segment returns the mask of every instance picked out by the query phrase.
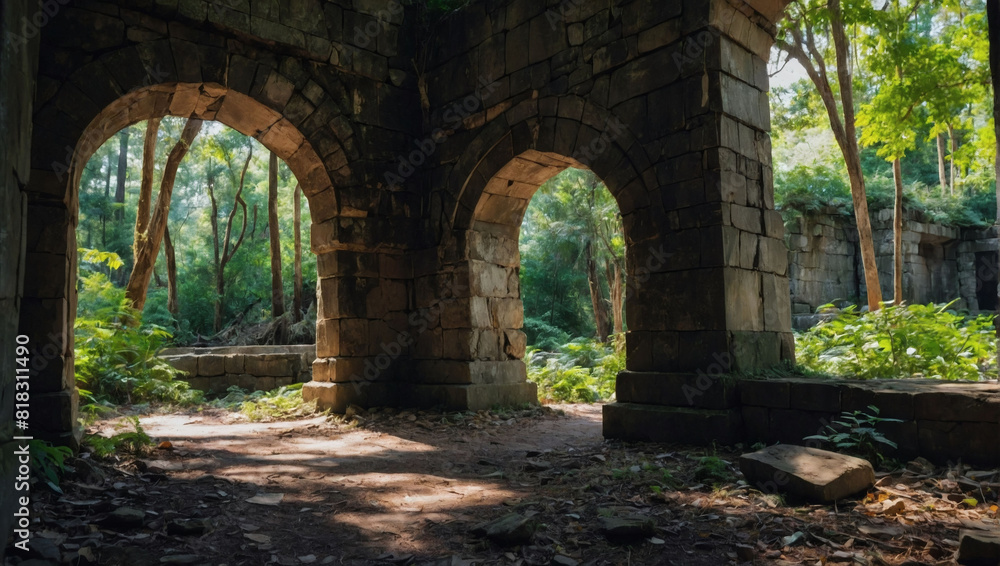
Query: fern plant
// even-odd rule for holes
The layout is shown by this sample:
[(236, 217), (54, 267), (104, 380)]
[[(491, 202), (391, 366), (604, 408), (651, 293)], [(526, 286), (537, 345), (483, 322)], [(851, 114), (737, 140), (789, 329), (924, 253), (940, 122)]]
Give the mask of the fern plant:
[(882, 450), (886, 447), (894, 449), (898, 447), (896, 443), (890, 440), (875, 429), (879, 423), (890, 422), (904, 422), (899, 419), (879, 417), (879, 409), (874, 405), (869, 405), (870, 414), (862, 411), (844, 412), (839, 419), (830, 424), (825, 426), (826, 434), (818, 434), (805, 437), (804, 440), (818, 440), (827, 444), (837, 451), (861, 457), (877, 464), (882, 463), (885, 459)]

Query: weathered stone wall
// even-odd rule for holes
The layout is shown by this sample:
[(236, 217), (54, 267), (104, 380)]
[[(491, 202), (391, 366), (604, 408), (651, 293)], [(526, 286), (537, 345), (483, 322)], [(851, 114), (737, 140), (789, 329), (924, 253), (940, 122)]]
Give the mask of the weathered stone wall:
[[(25, 214), (27, 199), (23, 190), (30, 176), (30, 149), (32, 104), (38, 53), (38, 36), (28, 37), (24, 32), (36, 10), (27, 2), (6, 2), (0, 5), (0, 34), (4, 40), (0, 48), (0, 562), (4, 559), (7, 538), (11, 530), (16, 497), (28, 495), (13, 489), (18, 465), (14, 452), (20, 444), (12, 440), (12, 435), (25, 433), (14, 428), (15, 376), (15, 353), (18, 317), (24, 291), (25, 258), (24, 247), (26, 232)], [(38, 336), (30, 346), (35, 352), (35, 357), (40, 357), (39, 348), (45, 344), (44, 337)], [(32, 422), (44, 416), (40, 414), (33, 416)]]
[[(655, 379), (661, 386), (655, 404), (632, 404), (633, 411), (622, 411), (619, 404), (605, 405), (604, 410), (605, 435), (659, 441), (675, 441), (703, 445), (718, 442), (725, 444), (764, 442), (810, 445), (803, 437), (828, 432), (823, 428), (845, 411), (866, 410), (869, 405), (878, 406), (881, 417), (900, 419), (901, 423), (881, 423), (877, 429), (899, 445), (897, 450), (886, 450), (886, 455), (903, 459), (922, 456), (941, 464), (959, 459), (967, 463), (991, 466), (1000, 465), (1000, 386), (993, 384), (943, 382), (936, 380), (886, 380), (858, 381), (802, 379), (741, 380), (710, 375), (630, 375), (622, 374), (630, 384), (637, 379)], [(630, 400), (632, 390), (619, 388), (619, 396)]]
[[(954, 308), (980, 312), (979, 299), (986, 287), (996, 288), (996, 241), (993, 231), (963, 229), (932, 223), (916, 211), (906, 211), (903, 236), (903, 279), (904, 301), (911, 303), (948, 302), (959, 299)], [(806, 328), (815, 324), (823, 316), (815, 314), (817, 306), (836, 301), (862, 301), (867, 293), (861, 267), (856, 226), (851, 216), (829, 211), (823, 214), (800, 216), (786, 224), (786, 241), (789, 251), (789, 277), (794, 324), (796, 328)], [(885, 300), (892, 301), (893, 255), (892, 210), (872, 212), (872, 223), (880, 281)]]
[(637, 371), (694, 371), (723, 358), (730, 369), (765, 367), (793, 357), (783, 226), (773, 204), (766, 63), (783, 0), (588, 0), (558, 3), (529, 0), (476, 0), (427, 32), (419, 8), (387, 0), (257, 2), (81, 0), (60, 7), (42, 31), (27, 220), (40, 234), (28, 242), (29, 289), (19, 325), (33, 335), (59, 334), (59, 353), (39, 378), (51, 417), (39, 431), (64, 435), (76, 422), (71, 330), (75, 311), (77, 181), (84, 162), (98, 146), (123, 126), (165, 114), (219, 121), (256, 138), (287, 162), (304, 188), (313, 218), (312, 247), (318, 258), (317, 361), (304, 394), (327, 407), (403, 404), (472, 408), (535, 401), (535, 389), (525, 380), (523, 318), (518, 281), (517, 231), (527, 202), (540, 184), (566, 167), (589, 167), (607, 183), (622, 212), (628, 245), (628, 368)]
[(171, 348), (162, 350), (158, 356), (186, 374), (179, 378), (190, 384), (192, 388), (213, 394), (224, 394), (230, 386), (235, 386), (252, 391), (269, 391), (275, 388), (309, 381), (312, 376), (312, 364), (316, 356), (316, 347), (312, 345), (292, 345), (288, 346), (245, 346), (198, 348)]

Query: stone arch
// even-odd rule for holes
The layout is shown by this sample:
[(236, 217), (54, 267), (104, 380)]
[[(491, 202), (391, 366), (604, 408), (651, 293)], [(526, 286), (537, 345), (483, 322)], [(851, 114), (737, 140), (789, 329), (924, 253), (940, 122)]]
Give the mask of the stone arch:
[[(564, 96), (552, 105), (558, 107), (558, 114), (518, 122), (508, 129), (500, 128), (501, 123), (487, 125), (459, 160), (450, 178), (450, 193), (458, 195), (456, 207), (449, 217), (454, 230), (467, 230), (484, 221), (483, 215), (491, 209), (509, 205), (522, 208), (542, 183), (564, 169), (571, 167), (593, 170), (605, 183), (618, 203), (623, 216), (650, 205), (648, 194), (656, 185), (650, 159), (625, 122), (607, 110), (577, 96)], [(481, 157), (475, 155), (476, 148), (488, 148)]]
[[(73, 127), (85, 119), (83, 114), (72, 117), (64, 129), (45, 118), (53, 115), (44, 110), (36, 115), (33, 144), (39, 150), (33, 153), (33, 173), (28, 189), (32, 197), (28, 207), (28, 225), (36, 227), (28, 242), (30, 267), (25, 276), (28, 284), (21, 315), (22, 332), (43, 337), (55, 347), (40, 366), (36, 382), (47, 409), (40, 420), (39, 432), (73, 445), (76, 433), (77, 395), (75, 385), (72, 330), (76, 314), (76, 232), (80, 177), (88, 159), (108, 139), (123, 128), (147, 119), (168, 116), (189, 117), (217, 121), (256, 139), (285, 161), (303, 188), (315, 224), (337, 216), (337, 198), (327, 167), (303, 133), (283, 114), (251, 97), (216, 83), (166, 83), (137, 88), (113, 100), (101, 109), (91, 108), (93, 116), (82, 129)], [(66, 108), (75, 90), (64, 87), (50, 102), (48, 108)], [(60, 153), (56, 144), (65, 144), (65, 160), (53, 159)], [(66, 139), (59, 133), (68, 131), (77, 136), (75, 140)], [(321, 287), (317, 287), (317, 300), (322, 304)], [(327, 311), (337, 305), (327, 305)]]

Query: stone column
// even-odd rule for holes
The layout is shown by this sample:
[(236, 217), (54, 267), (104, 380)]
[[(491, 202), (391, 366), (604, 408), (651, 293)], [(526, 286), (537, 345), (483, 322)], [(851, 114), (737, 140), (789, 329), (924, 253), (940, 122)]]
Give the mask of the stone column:
[(762, 20), (747, 7), (741, 11), (725, 0), (709, 3), (685, 2), (681, 37), (675, 44), (672, 60), (680, 69), (678, 78), (649, 105), (663, 109), (664, 141), (656, 168), (660, 209), (649, 212), (650, 236), (630, 248), (632, 278), (627, 303), (629, 328), (627, 370), (617, 378), (617, 403), (605, 406), (604, 436), (699, 443), (732, 442), (741, 439), (741, 416), (732, 381), (722, 375), (772, 366), (794, 358), (786, 252), (781, 216), (774, 210), (766, 63), (771, 40)]

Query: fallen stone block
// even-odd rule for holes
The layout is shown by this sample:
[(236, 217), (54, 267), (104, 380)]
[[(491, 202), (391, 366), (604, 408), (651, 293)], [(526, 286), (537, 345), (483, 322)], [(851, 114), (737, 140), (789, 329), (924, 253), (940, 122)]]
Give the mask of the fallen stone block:
[(740, 468), (750, 485), (765, 492), (781, 492), (810, 501), (829, 503), (861, 492), (874, 484), (874, 470), (867, 460), (818, 449), (789, 445), (776, 445), (740, 456)]
[(1000, 562), (1000, 532), (994, 531), (961, 530), (959, 535), (960, 543), (957, 558), (959, 564), (967, 566), (997, 566)]

